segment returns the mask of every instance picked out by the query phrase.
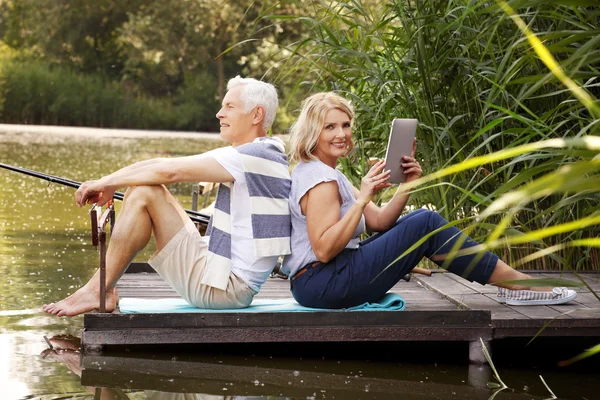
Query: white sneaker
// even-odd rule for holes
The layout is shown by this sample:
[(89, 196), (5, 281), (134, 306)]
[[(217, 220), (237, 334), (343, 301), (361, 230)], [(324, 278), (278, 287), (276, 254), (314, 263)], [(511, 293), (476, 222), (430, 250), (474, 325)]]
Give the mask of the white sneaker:
[(573, 300), (577, 297), (577, 293), (573, 290), (562, 287), (556, 287), (549, 291), (514, 290), (505, 289), (505, 303), (508, 305), (554, 305), (566, 303)]
[(506, 303), (507, 293), (509, 290), (509, 289), (501, 287), (498, 287), (498, 290), (496, 299), (500, 304), (504, 304)]

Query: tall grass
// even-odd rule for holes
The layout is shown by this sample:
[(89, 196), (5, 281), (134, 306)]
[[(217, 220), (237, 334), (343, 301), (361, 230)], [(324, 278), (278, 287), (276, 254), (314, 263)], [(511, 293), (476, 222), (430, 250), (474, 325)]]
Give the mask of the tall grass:
[[(419, 118), (418, 155), (427, 174), (500, 151), (551, 139), (581, 138), (598, 133), (597, 119), (590, 108), (599, 92), (600, 28), (600, 6), (580, 1), (513, 1), (507, 2), (565, 73), (561, 76), (548, 69), (514, 21), (497, 3), (488, 1), (440, 0), (403, 1), (354, 0), (346, 2), (317, 1), (305, 2), (303, 20), (310, 28), (313, 35), (290, 48), (295, 55), (282, 70), (280, 79), (297, 74), (297, 82), (314, 90), (336, 90), (353, 100), (358, 113), (355, 130), (359, 143), (357, 154), (360, 160), (383, 156), (391, 118)], [(496, 252), (510, 263), (552, 247), (545, 257), (530, 257), (526, 268), (549, 269), (567, 265), (575, 269), (598, 269), (598, 246), (582, 240), (598, 238), (598, 224), (574, 224), (567, 230), (553, 231), (551, 227), (598, 215), (600, 195), (590, 183), (596, 181), (598, 149), (584, 144), (570, 146), (568, 141), (563, 147), (536, 147), (508, 158), (490, 158), (469, 168), (460, 168), (420, 188), (413, 196), (413, 205), (433, 207), (449, 220), (461, 220), (475, 238), (484, 239), (491, 234)], [(364, 172), (365, 164), (348, 162), (341, 167), (357, 179)], [(518, 204), (495, 203), (521, 188), (528, 188)], [(561, 79), (565, 77), (590, 98), (591, 103), (582, 102)], [(495, 211), (486, 213), (486, 218), (472, 225), (493, 203)], [(569, 177), (547, 190), (552, 178)], [(532, 240), (525, 242), (508, 239), (524, 235)], [(549, 236), (536, 232), (555, 232)]]

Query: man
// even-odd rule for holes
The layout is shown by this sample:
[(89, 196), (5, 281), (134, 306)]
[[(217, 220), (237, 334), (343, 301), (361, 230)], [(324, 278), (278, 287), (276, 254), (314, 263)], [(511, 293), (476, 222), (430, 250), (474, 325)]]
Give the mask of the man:
[[(144, 248), (154, 233), (157, 249), (149, 263), (187, 302), (201, 308), (242, 308), (248, 306), (272, 270), (279, 255), (289, 254), (291, 225), (287, 200), (291, 183), (283, 143), (280, 139), (265, 136), (273, 122), (278, 103), (276, 90), (272, 85), (252, 79), (236, 77), (229, 81), (222, 106), (216, 116), (220, 121), (220, 136), (233, 145), (196, 156), (152, 159), (128, 166), (100, 179), (84, 182), (75, 194), (77, 206), (94, 203), (102, 205), (109, 201), (118, 188), (128, 187), (107, 254), (107, 286), (106, 309), (110, 313), (118, 303), (116, 283), (137, 252)], [(183, 181), (205, 181), (221, 183), (213, 216), (205, 238), (201, 237), (184, 210), (164, 185)], [(45, 312), (61, 316), (71, 316), (90, 311), (98, 306), (100, 281), (98, 270), (87, 284), (60, 302), (42, 306)]]

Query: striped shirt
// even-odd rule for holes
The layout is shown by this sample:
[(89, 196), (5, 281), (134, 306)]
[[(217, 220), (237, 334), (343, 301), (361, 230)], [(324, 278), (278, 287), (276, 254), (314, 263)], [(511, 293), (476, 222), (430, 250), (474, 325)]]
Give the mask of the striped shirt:
[[(272, 269), (278, 256), (290, 253), (291, 222), (288, 201), (291, 179), (283, 142), (277, 138), (261, 137), (252, 142), (235, 148), (241, 162), (249, 200), (252, 235), (252, 250), (255, 257), (270, 257), (269, 273)], [(208, 248), (207, 269), (201, 283), (217, 288), (225, 290), (232, 267), (232, 238), (235, 234), (231, 216), (236, 211), (232, 193), (236, 188), (236, 182), (220, 184), (215, 206), (215, 210), (207, 231), (210, 236)], [(268, 275), (267, 272), (262, 282), (246, 282), (257, 291)]]

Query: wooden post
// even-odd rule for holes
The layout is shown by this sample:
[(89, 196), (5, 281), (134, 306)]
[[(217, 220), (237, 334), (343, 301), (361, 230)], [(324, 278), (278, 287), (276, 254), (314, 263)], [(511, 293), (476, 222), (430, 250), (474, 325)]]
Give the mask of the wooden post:
[(94, 204), (90, 210), (89, 214), (90, 214), (91, 223), (92, 243), (93, 246), (98, 246), (98, 218), (97, 214), (96, 205)]
[(199, 184), (194, 184), (192, 188), (192, 210), (197, 212), (198, 204)]
[(99, 234), (100, 254), (100, 309), (100, 313), (106, 313), (106, 233), (103, 229)]
[(114, 228), (116, 220), (116, 213), (114, 207), (111, 203), (109, 218), (110, 218), (110, 227), (111, 235), (114, 230)]
[(110, 222), (112, 231), (114, 226), (115, 216), (114, 204), (111, 200), (107, 205), (107, 207), (100, 217), (98, 217), (98, 208), (95, 204), (90, 211), (92, 230), (92, 244), (95, 246), (100, 246), (100, 294), (99, 309), (100, 313), (106, 313), (106, 254), (107, 242), (106, 225)]

